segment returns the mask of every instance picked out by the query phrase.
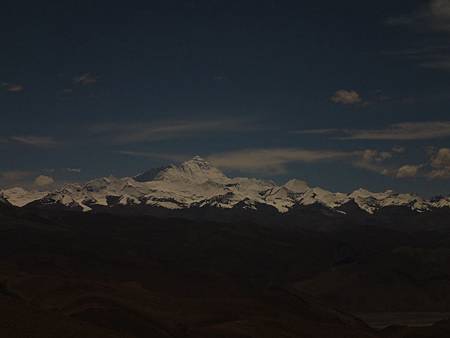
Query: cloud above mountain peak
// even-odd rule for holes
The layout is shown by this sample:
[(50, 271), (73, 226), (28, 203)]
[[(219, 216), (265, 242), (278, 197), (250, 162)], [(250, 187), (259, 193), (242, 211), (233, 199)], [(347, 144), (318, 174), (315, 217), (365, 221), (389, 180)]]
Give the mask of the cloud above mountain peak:
[(261, 148), (259, 149), (248, 149), (226, 152), (212, 155), (207, 158), (212, 164), (224, 169), (246, 171), (252, 172), (281, 173), (285, 171), (288, 164), (298, 162), (310, 163), (329, 160), (333, 160), (347, 158), (353, 156), (355, 152), (350, 152), (330, 150), (310, 150), (295, 148), (279, 148), (265, 149)]

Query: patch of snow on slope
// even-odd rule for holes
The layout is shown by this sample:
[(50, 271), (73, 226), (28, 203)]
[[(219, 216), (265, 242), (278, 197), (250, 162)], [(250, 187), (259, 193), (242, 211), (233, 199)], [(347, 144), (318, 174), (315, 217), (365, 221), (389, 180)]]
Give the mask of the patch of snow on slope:
[(2, 190), (1, 192), (4, 198), (11, 204), (18, 207), (22, 207), (34, 201), (41, 199), (46, 196), (49, 192), (33, 191), (29, 191), (19, 187), (15, 187), (17, 188), (13, 188)]

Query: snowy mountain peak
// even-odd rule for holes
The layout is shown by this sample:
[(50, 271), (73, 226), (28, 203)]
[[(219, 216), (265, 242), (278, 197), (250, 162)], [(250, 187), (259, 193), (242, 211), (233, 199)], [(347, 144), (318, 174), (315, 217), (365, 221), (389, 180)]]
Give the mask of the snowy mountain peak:
[(360, 188), (352, 192), (352, 195), (355, 196), (369, 196), (373, 194), (373, 193), (368, 190), (363, 188)]
[(229, 180), (220, 170), (214, 167), (207, 161), (199, 156), (195, 156), (190, 160), (184, 162), (179, 165), (172, 165), (164, 169), (156, 175), (155, 180), (163, 180), (167, 181), (188, 183), (188, 182), (200, 184), (208, 181), (217, 182), (224, 182)]
[(193, 162), (203, 163), (209, 165), (209, 163), (204, 159), (200, 156), (196, 155), (190, 160), (186, 162), (192, 161)]
[(7, 189), (0, 192), (3, 198), (7, 200), (11, 204), (20, 207), (24, 206), (34, 201), (42, 198), (48, 194), (48, 192), (34, 191), (28, 191), (20, 187), (16, 187), (14, 188)]
[(211, 164), (206, 160), (199, 156), (194, 156), (193, 158), (182, 163), (181, 164), (180, 166), (184, 168), (193, 168), (194, 170), (199, 167), (202, 171), (206, 172), (212, 169), (217, 169), (211, 166)]

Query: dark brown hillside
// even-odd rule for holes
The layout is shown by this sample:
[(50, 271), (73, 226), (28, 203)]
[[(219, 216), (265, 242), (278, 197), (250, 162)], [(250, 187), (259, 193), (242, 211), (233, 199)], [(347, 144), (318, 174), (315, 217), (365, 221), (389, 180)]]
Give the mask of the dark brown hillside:
[[(93, 336), (146, 337), (375, 337), (381, 336), (351, 314), (353, 310), (382, 311), (395, 305), (402, 309), (415, 308), (427, 298), (427, 310), (442, 310), (442, 302), (448, 290), (440, 287), (441, 299), (433, 298), (429, 286), (417, 284), (413, 290), (409, 288), (411, 280), (406, 278), (392, 279), (393, 272), (401, 266), (405, 274), (415, 271), (416, 265), (405, 265), (405, 247), (422, 247), (428, 260), (444, 256), (430, 249), (438, 244), (445, 248), (445, 236), (431, 233), (418, 236), (376, 227), (362, 226), (349, 230), (326, 232), (296, 229), (291, 226), (261, 225), (243, 222), (234, 224), (178, 219), (159, 219), (154, 217), (56, 212), (38, 212), (10, 208), (1, 215), (0, 275), (3, 319), (14, 324), (1, 324), (5, 334), (15, 330), (18, 337), (29, 331), (38, 336), (54, 321), (56, 333), (65, 336), (65, 331), (87, 330)], [(433, 263), (430, 272), (444, 272), (446, 260)], [(368, 287), (373, 283), (386, 293), (382, 296)], [(354, 278), (353, 274), (372, 274), (378, 278)], [(20, 318), (31, 316), (28, 326), (20, 326)], [(398, 293), (395, 284), (405, 289), (404, 293)], [(411, 303), (403, 303), (403, 297), (411, 297)], [(364, 305), (354, 301), (365, 298)], [(346, 309), (347, 314), (334, 309)], [(413, 255), (413, 262), (421, 258)], [(396, 261), (392, 255), (400, 255)]]

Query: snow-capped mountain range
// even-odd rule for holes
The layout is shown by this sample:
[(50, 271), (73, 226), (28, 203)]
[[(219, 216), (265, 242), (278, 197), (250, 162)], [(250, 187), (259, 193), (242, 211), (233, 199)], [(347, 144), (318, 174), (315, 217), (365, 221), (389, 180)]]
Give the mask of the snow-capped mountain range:
[(33, 206), (59, 207), (76, 209), (88, 212), (98, 207), (106, 208), (120, 206), (158, 207), (168, 209), (177, 209), (211, 207), (226, 209), (241, 207), (255, 210), (262, 205), (274, 207), (282, 214), (297, 206), (319, 205), (343, 213), (347, 204), (355, 204), (363, 211), (372, 214), (385, 207), (394, 206), (406, 207), (417, 212), (423, 212), (439, 208), (450, 208), (450, 197), (443, 197), (427, 200), (412, 194), (399, 194), (390, 190), (382, 193), (373, 193), (363, 189), (359, 189), (351, 193), (335, 193), (319, 188), (311, 188), (303, 181), (294, 179), (281, 186), (273, 182), (251, 178), (230, 178), (200, 157), (196, 157), (183, 163), (145, 172), (134, 177), (117, 178), (113, 177), (104, 177), (90, 181), (85, 184), (68, 184), (57, 190), (46, 192), (28, 191), (22, 188), (0, 190), (0, 203), (8, 203), (18, 207)]

